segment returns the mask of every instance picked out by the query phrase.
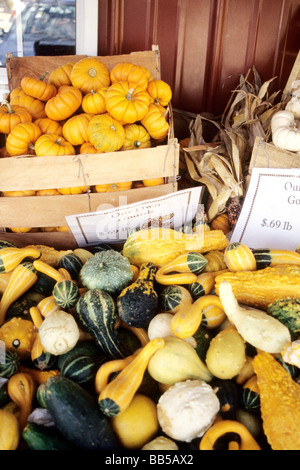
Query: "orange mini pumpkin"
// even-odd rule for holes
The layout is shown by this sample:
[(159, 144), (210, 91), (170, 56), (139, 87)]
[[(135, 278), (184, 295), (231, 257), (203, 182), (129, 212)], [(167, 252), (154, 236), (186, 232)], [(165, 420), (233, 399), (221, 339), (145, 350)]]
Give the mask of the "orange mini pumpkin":
[(14, 127), (18, 124), (22, 122), (32, 122), (32, 117), (30, 113), (26, 108), (18, 106), (11, 106), (8, 102), (4, 101), (0, 108), (0, 133), (9, 134)]
[(147, 90), (149, 94), (155, 103), (155, 104), (159, 104), (162, 106), (167, 106), (168, 104), (171, 100), (172, 96), (172, 92), (170, 87), (165, 81), (161, 80), (153, 80), (148, 83), (148, 85)]
[(70, 62), (67, 63), (62, 65), (58, 67), (51, 72), (49, 76), (49, 83), (53, 84), (57, 89), (63, 85), (71, 85), (71, 80), (70, 78), (74, 63)]
[(100, 184), (95, 186), (94, 188), (97, 193), (107, 192), (116, 191), (128, 190), (131, 189), (132, 185), (132, 183), (130, 180), (129, 182), (125, 182), (106, 184)]
[(37, 156), (52, 156), (71, 155), (75, 155), (75, 150), (72, 144), (63, 137), (55, 134), (43, 134), (36, 140), (35, 145), (35, 152)]
[(98, 59), (94, 57), (88, 57), (80, 60), (74, 64), (71, 74), (71, 82), (73, 86), (81, 90), (82, 93), (85, 94), (91, 92), (92, 90), (96, 91), (104, 87), (108, 87), (110, 83), (110, 79), (109, 72), (106, 66)]
[(103, 88), (100, 88), (102, 89), (95, 91), (93, 90), (85, 95), (83, 98), (82, 103), (82, 108), (85, 113), (99, 114), (106, 113), (105, 95), (107, 91), (107, 87)]
[(154, 104), (150, 104), (148, 111), (145, 117), (141, 120), (141, 124), (146, 128), (152, 138), (156, 140), (161, 140), (165, 138), (168, 134), (169, 128), (169, 124), (166, 120), (164, 115), (159, 107)]
[(17, 92), (12, 98), (11, 96), (10, 103), (12, 105), (17, 105), (25, 108), (29, 111), (32, 116), (33, 121), (37, 119), (46, 117), (45, 108), (45, 104), (44, 102), (29, 95), (28, 95), (24, 92)]
[(90, 154), (103, 153), (102, 151), (97, 149), (89, 142), (85, 142), (80, 146), (79, 153), (82, 154)]
[(26, 122), (24, 123), (20, 123), (14, 127), (10, 133), (7, 137), (6, 142), (6, 149), (10, 156), (16, 156), (28, 154), (34, 154), (34, 145), (36, 141), (42, 134), (41, 129), (35, 124), (31, 122)]
[(105, 97), (107, 112), (115, 119), (125, 124), (134, 123), (144, 118), (147, 113), (151, 99), (149, 94), (133, 82), (122, 81), (114, 83), (109, 87)]
[(45, 72), (39, 79), (32, 77), (26, 76), (22, 78), (21, 83), (21, 87), (26, 94), (42, 101), (47, 101), (53, 97), (57, 94), (57, 88), (53, 84), (44, 82), (43, 80), (45, 76), (48, 72)]
[(63, 86), (58, 89), (57, 95), (46, 102), (45, 108), (45, 112), (47, 116), (51, 119), (58, 121), (64, 120), (68, 118), (74, 113), (75, 113), (80, 106), (82, 101), (82, 94), (80, 90), (71, 86)]
[(114, 83), (114, 82), (125, 81), (135, 83), (144, 90), (146, 90), (148, 85), (148, 77), (144, 68), (144, 67), (130, 63), (124, 62), (126, 63), (120, 63), (113, 67), (110, 73), (111, 82)]
[(34, 123), (38, 125), (40, 128), (43, 134), (51, 134), (62, 135), (62, 125), (58, 122), (46, 117), (47, 118), (41, 118), (34, 121)]
[(81, 194), (88, 192), (90, 189), (90, 187), (80, 186), (76, 187), (71, 187), (61, 188), (57, 188), (60, 194), (66, 195), (70, 195)]
[(83, 144), (84, 142), (88, 141), (88, 135), (87, 131), (89, 123), (94, 115), (94, 114), (82, 113), (71, 117), (67, 120), (63, 126), (63, 134), (64, 138), (74, 146)]

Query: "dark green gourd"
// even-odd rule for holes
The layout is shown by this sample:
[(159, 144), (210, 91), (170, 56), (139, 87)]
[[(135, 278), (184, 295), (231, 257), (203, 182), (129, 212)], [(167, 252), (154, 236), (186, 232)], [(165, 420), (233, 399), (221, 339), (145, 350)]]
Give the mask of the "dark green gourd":
[(114, 299), (110, 294), (105, 291), (98, 289), (92, 289), (84, 293), (77, 302), (74, 311), (74, 316), (78, 324), (84, 331), (88, 333), (94, 338), (96, 343), (106, 356), (110, 358), (118, 358), (125, 357), (127, 354), (123, 347), (117, 332), (115, 325), (117, 318), (117, 311)]
[(151, 320), (156, 314), (158, 310), (158, 295), (154, 288), (154, 284), (156, 269), (155, 265), (151, 263), (146, 263), (141, 266), (139, 275), (135, 282), (126, 287), (120, 294), (117, 299), (117, 306), (120, 319), (129, 326), (146, 328)]

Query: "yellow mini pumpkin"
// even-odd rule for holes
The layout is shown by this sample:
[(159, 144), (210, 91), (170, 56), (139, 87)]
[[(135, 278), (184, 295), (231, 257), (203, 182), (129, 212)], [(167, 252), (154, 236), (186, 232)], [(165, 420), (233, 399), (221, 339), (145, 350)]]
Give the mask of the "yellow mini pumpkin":
[(124, 182), (107, 184), (103, 184), (95, 185), (95, 191), (98, 193), (105, 192), (118, 191), (131, 189), (132, 185), (132, 182), (130, 181), (128, 182)]
[(110, 83), (110, 79), (109, 72), (106, 66), (98, 59), (94, 57), (88, 57), (80, 60), (74, 64), (71, 74), (71, 82), (73, 86), (81, 90), (82, 93), (85, 94), (91, 92), (92, 90), (96, 91), (104, 87), (108, 87)]
[(109, 87), (105, 96), (106, 108), (109, 114), (115, 119), (125, 124), (134, 123), (144, 118), (147, 113), (151, 99), (149, 94), (138, 85), (136, 83), (124, 81), (114, 83)]
[(26, 94), (26, 93), (22, 91), (18, 91), (11, 97), (10, 102), (11, 105), (17, 105), (25, 108), (29, 111), (32, 116), (33, 121), (37, 119), (46, 117), (45, 108), (45, 102)]
[(134, 123), (135, 124), (127, 124), (124, 126), (125, 134), (125, 139), (121, 150), (131, 150), (151, 147), (151, 139), (149, 134), (146, 129), (142, 126)]
[(168, 135), (169, 129), (169, 124), (166, 119), (164, 114), (167, 110), (162, 111), (160, 107), (150, 103), (147, 113), (141, 121), (141, 123), (146, 129), (152, 138), (156, 140), (162, 140)]
[(89, 140), (96, 149), (105, 152), (112, 152), (120, 149), (124, 143), (125, 135), (124, 127), (115, 119), (107, 113), (103, 114), (97, 115), (92, 118), (89, 123), (88, 128), (88, 134)]
[(42, 132), (42, 134), (51, 134), (62, 135), (62, 125), (58, 122), (46, 117), (47, 118), (41, 118), (34, 121), (34, 123), (38, 125), (40, 128)]
[(148, 85), (147, 90), (149, 94), (153, 100), (155, 104), (159, 104), (162, 106), (167, 106), (170, 101), (171, 101), (172, 96), (172, 92), (170, 86), (165, 81), (161, 80), (151, 80)]
[(50, 73), (49, 78), (49, 82), (58, 88), (63, 85), (71, 85), (71, 81), (70, 77), (74, 64), (75, 63), (69, 62), (67, 63), (62, 65), (57, 68)]
[(46, 102), (45, 109), (46, 116), (52, 119), (57, 121), (61, 121), (66, 119), (70, 117), (74, 113), (75, 113), (80, 106), (82, 101), (82, 94), (80, 90), (72, 86), (61, 86), (58, 90), (58, 94)]
[(65, 195), (69, 195), (82, 194), (88, 192), (90, 188), (88, 185), (88, 187), (82, 186), (77, 186), (79, 187), (75, 187), (57, 188), (57, 189), (59, 193)]

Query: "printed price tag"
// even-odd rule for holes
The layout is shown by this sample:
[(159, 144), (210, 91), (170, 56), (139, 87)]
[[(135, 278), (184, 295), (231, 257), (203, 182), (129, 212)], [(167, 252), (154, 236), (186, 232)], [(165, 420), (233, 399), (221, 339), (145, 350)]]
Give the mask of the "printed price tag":
[(241, 242), (254, 249), (265, 248), (295, 250), (300, 243), (300, 169), (285, 169), (253, 168), (250, 182), (240, 216), (231, 237), (231, 242)]
[(201, 201), (203, 186), (197, 187), (179, 191), (160, 197), (146, 200), (131, 204), (126, 204), (126, 197), (119, 201), (119, 207), (109, 207), (105, 210), (88, 213), (78, 214), (66, 217), (67, 222), (79, 246), (83, 246), (94, 245), (100, 243), (120, 243), (124, 242), (129, 234), (136, 230), (160, 226), (177, 229), (189, 225), (195, 217), (203, 220), (204, 216), (204, 209)]

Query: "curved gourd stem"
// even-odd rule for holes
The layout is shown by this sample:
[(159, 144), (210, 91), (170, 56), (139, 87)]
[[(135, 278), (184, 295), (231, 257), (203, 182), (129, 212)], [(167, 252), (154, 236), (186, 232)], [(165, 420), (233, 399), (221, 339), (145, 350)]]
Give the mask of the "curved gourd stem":
[(58, 282), (63, 280), (65, 279), (64, 274), (54, 268), (47, 263), (41, 260), (34, 260), (33, 264), (36, 270), (42, 273), (47, 275), (52, 278)]
[[(196, 332), (199, 327), (201, 323), (202, 318), (204, 309), (210, 306), (215, 306), (224, 311), (224, 309), (221, 301), (217, 295), (214, 295), (206, 295), (198, 299), (190, 306), (184, 306), (177, 311), (172, 318), (170, 326), (173, 333), (176, 336), (183, 339), (192, 336)], [(224, 317), (225, 319), (225, 312)]]
[(208, 431), (204, 434), (200, 442), (199, 447), (200, 450), (214, 450), (214, 445), (218, 439), (228, 433), (235, 433), (239, 435), (241, 441), (238, 449), (237, 449), (235, 443), (234, 445), (232, 440), (228, 450), (257, 450), (262, 450), (258, 444), (249, 431), (243, 424), (237, 421), (231, 420), (223, 420), (216, 423), (210, 427)]

